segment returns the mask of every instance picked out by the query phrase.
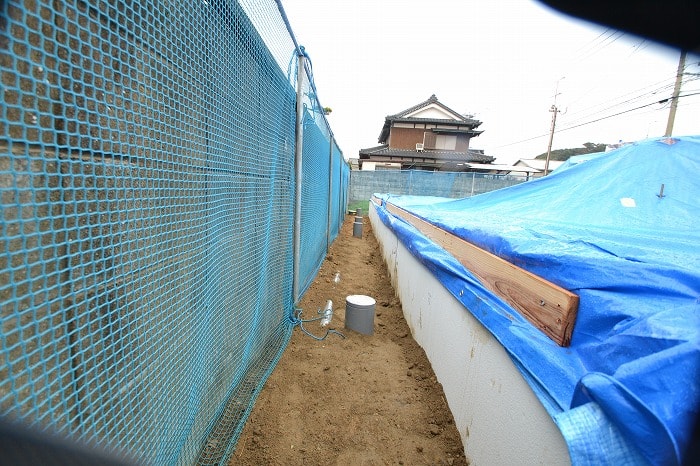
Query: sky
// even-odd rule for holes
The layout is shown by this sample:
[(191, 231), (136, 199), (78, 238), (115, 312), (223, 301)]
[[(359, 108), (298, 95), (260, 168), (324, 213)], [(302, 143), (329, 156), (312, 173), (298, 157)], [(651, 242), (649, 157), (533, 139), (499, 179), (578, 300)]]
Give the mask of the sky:
[[(657, 102), (671, 97), (679, 60), (679, 51), (627, 33), (565, 16), (535, 1), (521, 0), (281, 0), (298, 44), (305, 47), (313, 65), (314, 79), (321, 105), (333, 109), (328, 121), (345, 158), (357, 158), (359, 149), (375, 146), (386, 116), (405, 110), (435, 94), (442, 104), (481, 121), (482, 134), (471, 141), (471, 149), (482, 149), (499, 163), (513, 163), (522, 158), (532, 158), (547, 151), (554, 104), (559, 110), (551, 149), (581, 147), (585, 142), (606, 143), (628, 142), (664, 135), (670, 104)], [(700, 135), (700, 94), (680, 98), (672, 135)], [(700, 56), (688, 56), (681, 95), (700, 93)]]

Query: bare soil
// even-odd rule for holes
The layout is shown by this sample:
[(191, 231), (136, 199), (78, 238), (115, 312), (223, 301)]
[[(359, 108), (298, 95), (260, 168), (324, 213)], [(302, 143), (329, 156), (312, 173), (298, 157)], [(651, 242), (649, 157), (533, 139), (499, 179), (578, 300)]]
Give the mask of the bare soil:
[[(421, 347), (414, 341), (404, 318), (401, 305), (393, 289), (369, 220), (365, 216), (362, 239), (351, 236), (354, 217), (348, 216), (338, 237), (331, 247), (317, 277), (300, 302), (304, 319), (314, 318), (330, 298), (334, 304), (334, 316), (330, 327), (342, 332), (345, 338), (331, 333), (324, 341), (317, 341), (295, 328), (291, 341), (261, 393), (241, 435), (230, 465), (468, 465), (452, 415), (447, 406), (443, 392)], [(365, 335), (345, 328), (345, 298), (353, 294), (372, 296), (376, 301), (373, 335)], [(305, 328), (321, 337), (325, 332), (316, 321), (305, 324)], [(340, 282), (333, 279), (340, 272)]]

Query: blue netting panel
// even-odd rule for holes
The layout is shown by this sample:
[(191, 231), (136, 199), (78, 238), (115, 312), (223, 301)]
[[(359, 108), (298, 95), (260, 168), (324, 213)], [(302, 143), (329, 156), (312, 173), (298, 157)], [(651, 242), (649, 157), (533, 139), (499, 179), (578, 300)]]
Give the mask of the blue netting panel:
[(341, 186), (342, 186), (341, 199), (341, 206), (343, 210), (341, 213), (344, 216), (347, 210), (347, 207), (350, 201), (349, 193), (350, 191), (350, 175), (351, 171), (348, 163), (343, 163), (342, 177), (342, 181)]
[(328, 220), (331, 137), (326, 121), (324, 111), (319, 102), (312, 79), (308, 79), (310, 66), (305, 66), (306, 73), (303, 78), (303, 119), (302, 178), (301, 235), (300, 240), (301, 246), (299, 280), (299, 294), (303, 295), (318, 271), (327, 251), (328, 243)]
[(521, 176), (484, 174), (472, 172), (449, 172), (409, 170), (379, 170), (375, 171), (352, 171), (352, 181), (349, 187), (349, 202), (369, 200), (374, 193), (390, 193), (396, 195), (413, 195), (458, 198), (468, 197), (515, 185), (526, 181), (527, 177)]
[[(296, 50), (275, 2), (218, 0), (186, 1), (51, 1), (9, 0), (2, 4), (0, 47), (2, 94), (0, 121), (0, 192), (2, 196), (2, 236), (0, 240), (0, 325), (0, 414), (85, 441), (123, 450), (142, 462), (162, 464), (223, 463), (230, 454), (257, 392), (290, 338), (292, 311)], [(326, 251), (330, 132), (308, 85), (304, 147), (304, 230), (303, 234), (304, 282), (309, 284)], [(347, 180), (332, 189), (347, 189)]]
[(349, 169), (337, 144), (333, 140), (332, 151), (332, 178), (330, 206), (331, 217), (329, 234), (331, 243), (336, 238), (340, 230), (341, 225), (343, 221), (346, 208), (344, 193), (348, 190), (341, 188), (347, 185), (347, 180), (344, 179), (346, 168)]

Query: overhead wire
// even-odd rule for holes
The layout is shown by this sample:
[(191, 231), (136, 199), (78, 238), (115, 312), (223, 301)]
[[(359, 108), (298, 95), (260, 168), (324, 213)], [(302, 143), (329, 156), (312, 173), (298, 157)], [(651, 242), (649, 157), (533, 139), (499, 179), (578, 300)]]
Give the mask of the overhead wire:
[[(580, 110), (570, 114), (567, 119), (570, 124), (574, 124), (579, 121), (586, 120), (595, 115), (601, 113), (648, 99), (650, 94), (660, 94), (667, 91), (671, 91), (674, 86), (675, 82), (671, 82), (663, 86), (657, 87), (653, 90), (640, 93), (652, 86), (647, 86), (619, 97), (620, 98), (630, 95), (635, 95), (628, 99), (618, 102), (612, 101), (613, 103), (603, 108), (598, 109), (592, 112), (587, 111), (606, 104), (603, 103)], [(695, 77), (691, 79), (684, 80), (684, 85), (700, 79), (700, 77)], [(572, 119), (573, 115), (583, 115)]]
[[(663, 93), (673, 90), (677, 73), (669, 73), (668, 78), (642, 87), (624, 94), (613, 99), (609, 99), (568, 114), (564, 120), (570, 120), (553, 132), (557, 133), (584, 126), (660, 104), (664, 105), (670, 103), (670, 97), (650, 102), (631, 108), (624, 108), (647, 99), (650, 95)], [(574, 51), (570, 62), (579, 64), (592, 57), (624, 36), (624, 32), (606, 28), (596, 37)], [(647, 39), (642, 39), (633, 45), (633, 50), (626, 55), (626, 60), (648, 47), (650, 43)], [(548, 132), (517, 141), (497, 146), (494, 148), (502, 148), (520, 144), (549, 136)], [(602, 80), (586, 91), (577, 99), (571, 103), (577, 102), (585, 98), (603, 82)], [(684, 84), (700, 79), (700, 74), (686, 73), (694, 77), (684, 79)], [(596, 116), (616, 109), (622, 109), (610, 115)], [(678, 97), (689, 97), (698, 93), (685, 93)], [(694, 66), (695, 62), (686, 64), (686, 69), (690, 66)], [(665, 107), (663, 107), (651, 111), (657, 111)]]
[[(605, 28), (599, 35), (574, 51), (571, 56), (570, 62), (579, 64), (584, 61), (595, 55), (615, 42), (625, 35), (625, 33), (611, 28)], [(523, 143), (546, 137), (550, 133), (543, 133), (543, 134), (535, 136), (519, 141), (499, 146), (496, 146), (496, 148), (506, 147)], [(588, 90), (585, 94), (596, 88), (597, 85)]]
[[(588, 119), (598, 114), (621, 107), (626, 106), (648, 99), (649, 94), (653, 94), (660, 93), (664, 91), (671, 91), (673, 88), (673, 83), (656, 89), (653, 91), (638, 95), (622, 101), (613, 103), (607, 102), (583, 109), (569, 115), (567, 119), (571, 123), (575, 123), (575, 122)], [(599, 107), (607, 103), (611, 103), (605, 107), (597, 109)], [(571, 118), (572, 116), (576, 116), (576, 118)], [(595, 109), (594, 111), (587, 111)]]
[[(640, 106), (629, 109), (581, 123), (554, 130), (555, 134), (591, 124), (628, 113), (658, 104), (665, 104), (670, 102), (671, 97), (656, 101), (650, 102)], [(500, 148), (507, 147), (535, 140), (540, 138), (547, 137), (550, 133), (544, 133), (542, 134), (525, 139), (506, 144), (495, 146), (495, 148)], [(680, 98), (700, 95), (700, 89), (699, 91), (680, 95), (677, 97)]]
[[(601, 74), (600, 79), (587, 89), (576, 99), (569, 102), (569, 105), (573, 105), (588, 97), (592, 92), (600, 87), (603, 83), (607, 82), (604, 75)], [(643, 39), (631, 47), (634, 49), (624, 58), (625, 61), (629, 60), (634, 54), (640, 51), (640, 46), (646, 41)], [(676, 77), (671, 75), (667, 80), (671, 81)], [(580, 63), (582, 59), (575, 58), (576, 62)]]
[[(628, 92), (619, 96), (615, 100), (624, 98), (636, 94), (642, 93), (646, 94), (659, 92), (665, 88), (668, 87), (672, 88), (675, 80), (675, 76), (669, 76), (669, 77), (655, 83), (647, 85), (637, 89)], [(603, 105), (609, 104), (610, 100), (604, 102), (595, 104), (581, 109), (571, 113), (572, 114), (579, 114)], [(580, 98), (570, 103), (574, 103), (582, 99)], [(661, 85), (665, 85), (661, 87), (656, 87)], [(654, 88), (653, 90), (649, 90), (650, 88)]]
[[(674, 72), (673, 75), (669, 74), (669, 77), (655, 83), (650, 84), (629, 92), (616, 98), (619, 99), (635, 94), (645, 94), (636, 97), (640, 100), (650, 93), (653, 94), (661, 92), (668, 89), (672, 89), (675, 83), (676, 76)], [(690, 77), (686, 77), (683, 81), (684, 85), (694, 81), (700, 78), (700, 74), (684, 72), (685, 75)], [(603, 102), (605, 103), (596, 104), (572, 113), (574, 114), (578, 114), (597, 107), (603, 105), (610, 103), (610, 101)], [(623, 101), (626, 102), (632, 101), (635, 99), (633, 98)], [(685, 68), (692, 66), (687, 64)], [(582, 100), (580, 98), (575, 101)], [(655, 88), (652, 90), (648, 89)]]
[[(585, 120), (596, 114), (618, 107), (642, 101), (647, 98), (649, 93), (660, 93), (673, 87), (676, 76), (669, 73), (668, 79), (644, 87), (618, 97), (614, 101), (607, 100), (573, 112), (567, 112), (569, 120), (572, 116), (581, 115), (578, 120)], [(606, 28), (601, 34), (583, 46), (578, 48), (572, 55), (571, 62), (579, 65), (618, 40), (626, 33)], [(647, 39), (641, 38), (631, 45), (632, 49), (626, 56), (622, 62), (628, 61), (632, 56), (649, 47), (650, 43)], [(607, 81), (601, 75), (601, 79), (585, 91), (577, 98), (569, 103), (567, 107), (572, 106), (578, 102), (589, 97), (593, 91)], [(628, 96), (632, 97), (614, 105), (612, 103)], [(617, 66), (624, 66), (621, 62)], [(586, 51), (579, 55), (580, 51)], [(601, 105), (606, 108), (600, 109)], [(654, 87), (653, 91), (648, 89)]]
[[(630, 109), (626, 110), (620, 112), (583, 123), (570, 126), (556, 130), (555, 129), (555, 133), (563, 132), (572, 129), (597, 122), (627, 113), (657, 104), (664, 104), (668, 102), (673, 98), (670, 97), (663, 100), (652, 102)], [(694, 96), (695, 95), (700, 95), (700, 91), (695, 93), (685, 94), (679, 95), (678, 98)]]
[[(626, 34), (621, 31), (614, 30), (610, 28), (607, 28), (595, 38), (573, 52), (571, 61), (583, 61), (595, 55), (618, 40)], [(599, 41), (598, 40), (602, 35), (607, 35)]]

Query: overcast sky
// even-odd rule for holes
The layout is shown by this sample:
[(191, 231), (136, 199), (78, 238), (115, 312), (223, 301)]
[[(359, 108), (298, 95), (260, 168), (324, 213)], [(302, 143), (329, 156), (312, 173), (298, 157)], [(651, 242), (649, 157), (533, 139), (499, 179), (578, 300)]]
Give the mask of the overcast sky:
[[(607, 143), (636, 140), (662, 135), (668, 122), (668, 104), (653, 103), (671, 96), (680, 53), (632, 35), (566, 17), (532, 0), (281, 0), (299, 45), (304, 46), (312, 62), (320, 103), (333, 109), (328, 121), (346, 158), (357, 158), (359, 149), (375, 146), (385, 117), (399, 112), (429, 98), (433, 93), (446, 106), (481, 120), (484, 133), (470, 142), (473, 149), (482, 149), (503, 164), (546, 152), (555, 93), (559, 115), (552, 149), (582, 146), (584, 142)], [(700, 134), (700, 95), (680, 98), (673, 135)], [(700, 79), (688, 75), (681, 94), (700, 93)], [(686, 72), (700, 74), (699, 57), (689, 57)], [(604, 118), (624, 111), (620, 116)]]

